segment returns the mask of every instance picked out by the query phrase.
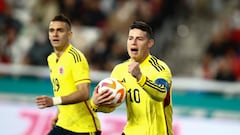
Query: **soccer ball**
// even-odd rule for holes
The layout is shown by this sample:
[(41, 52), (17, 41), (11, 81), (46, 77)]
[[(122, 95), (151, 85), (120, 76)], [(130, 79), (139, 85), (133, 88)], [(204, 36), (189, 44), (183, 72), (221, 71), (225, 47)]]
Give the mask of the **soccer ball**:
[(116, 96), (115, 97), (114, 102), (110, 107), (116, 107), (120, 105), (121, 105), (125, 98), (126, 93), (126, 89), (122, 83), (122, 82), (114, 78), (106, 78), (102, 80), (98, 83), (98, 86), (97, 93), (101, 93), (101, 91), (106, 90), (108, 89), (112, 91), (112, 95)]

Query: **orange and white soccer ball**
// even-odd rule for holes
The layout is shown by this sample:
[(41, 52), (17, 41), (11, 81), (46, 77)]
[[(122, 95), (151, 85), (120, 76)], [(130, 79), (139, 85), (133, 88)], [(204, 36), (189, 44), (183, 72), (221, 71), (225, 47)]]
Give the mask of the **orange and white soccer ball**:
[(102, 80), (98, 83), (98, 87), (97, 92), (99, 93), (104, 90), (108, 89), (112, 91), (112, 93), (115, 97), (114, 102), (112, 105), (112, 107), (116, 107), (120, 105), (121, 105), (125, 98), (126, 93), (126, 89), (122, 83), (122, 82), (114, 78), (109, 78), (111, 77), (107, 78), (106, 78)]

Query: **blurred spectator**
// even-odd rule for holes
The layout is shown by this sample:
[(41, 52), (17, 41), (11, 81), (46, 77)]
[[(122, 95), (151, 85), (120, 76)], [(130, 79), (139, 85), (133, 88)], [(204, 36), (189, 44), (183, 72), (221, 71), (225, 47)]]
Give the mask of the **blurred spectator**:
[[(115, 65), (124, 61), (128, 59), (129, 57), (126, 51), (126, 49), (124, 46), (123, 48), (122, 41), (116, 39), (116, 41), (114, 41), (110, 47), (110, 51), (108, 51), (112, 53), (108, 53), (108, 65), (111, 65), (107, 68), (105, 69), (111, 71)], [(126, 42), (124, 45), (126, 46)]]
[(101, 6), (101, 0), (94, 0), (88, 1), (90, 0), (86, 0), (82, 3), (84, 3), (85, 10), (82, 14), (82, 19), (81, 17), (83, 24), (83, 25), (96, 27), (101, 28), (105, 27), (106, 23), (106, 18), (107, 18), (106, 14), (102, 11)]
[(86, 54), (91, 66), (92, 66), (91, 68), (95, 70), (106, 70), (112, 67), (108, 63), (108, 54), (113, 52), (110, 51), (111, 46), (115, 39), (115, 35), (108, 30), (106, 26), (104, 33), (102, 30), (102, 33), (98, 34), (100, 35), (97, 41), (93, 43), (92, 47), (89, 50)]
[(107, 45), (109, 40), (108, 37), (104, 36), (104, 34), (102, 34), (102, 36), (98, 39), (96, 43), (93, 44), (95, 45), (91, 47), (93, 48), (90, 48), (89, 52), (87, 52), (86, 56), (89, 62), (92, 67), (91, 68), (95, 70), (106, 70), (106, 67), (110, 66), (108, 65), (107, 64), (107, 53), (110, 53), (108, 49), (108, 46)]
[(15, 42), (22, 27), (22, 24), (18, 20), (13, 17), (13, 10), (11, 5), (5, 1), (4, 0), (0, 0), (0, 5), (1, 3), (0, 10), (0, 40), (1, 38), (0, 47), (0, 62), (7, 63), (13, 62), (12, 61), (12, 59), (11, 48), (14, 43)]
[(224, 25), (223, 30), (218, 31), (214, 33), (203, 55), (202, 62), (203, 77), (206, 79), (212, 79), (214, 78), (216, 73), (215, 73), (217, 69), (217, 64), (220, 58), (224, 55), (226, 50), (228, 46), (231, 46), (230, 38), (230, 34), (229, 27), (226, 23), (226, 25)]
[(122, 41), (118, 38), (116, 34), (112, 33), (112, 31), (106, 27), (102, 32), (104, 33), (100, 33), (100, 37), (99, 38), (94, 44), (87, 54), (86, 58), (87, 57), (89, 60), (91, 66), (92, 64), (92, 69), (99, 70), (107, 70), (111, 71), (114, 66), (114, 65), (127, 59), (128, 57), (125, 47), (126, 46), (125, 44), (127, 43), (122, 44)]
[(108, 27), (110, 27), (113, 33), (117, 34), (126, 35), (126, 34), (128, 31), (128, 26), (136, 19), (135, 16), (136, 6), (135, 2), (137, 1), (127, 0), (118, 0), (116, 4), (116, 8), (113, 12), (109, 14), (108, 19)]
[(239, 7), (240, 8), (239, 6), (238, 9), (234, 10), (233, 14), (231, 20), (232, 18), (231, 25), (232, 26), (231, 33), (231, 40), (233, 41), (234, 45), (234, 49), (236, 49), (238, 57), (240, 57), (240, 11)]
[(73, 25), (82, 25), (82, 17), (85, 12), (86, 8), (84, 4), (83, 3), (84, 0), (58, 0), (59, 12), (64, 14), (66, 16), (71, 20)]
[(1, 15), (4, 14), (4, 13), (6, 9), (7, 4), (5, 0), (0, 0), (0, 13)]
[[(141, 14), (138, 14), (138, 19), (143, 19), (148, 22), (152, 27), (155, 30), (161, 29), (162, 26), (165, 21), (169, 19), (172, 19), (176, 21), (179, 18), (184, 17), (188, 17), (190, 13), (189, 10), (189, 8), (187, 4), (187, 1), (183, 0), (148, 0), (150, 1), (141, 0), (142, 2), (142, 6), (138, 6), (139, 9), (138, 12)], [(139, 7), (142, 7), (142, 9), (140, 8)]]
[(239, 68), (239, 64), (237, 63), (240, 61), (237, 61), (236, 52), (234, 49), (229, 49), (231, 48), (227, 49), (225, 53), (220, 59), (218, 63), (217, 71), (215, 77), (214, 75), (214, 79), (221, 81), (236, 81), (237, 79), (237, 74), (235, 72), (236, 68)]
[[(58, 3), (57, 0), (36, 0), (30, 9), (31, 13), (31, 18), (25, 27), (25, 31), (21, 34), (21, 39), (20, 37), (19, 42), (13, 50), (15, 52), (14, 57), (17, 57), (15, 61), (15, 63), (25, 64), (30, 65), (37, 65), (46, 66), (47, 62), (47, 57), (52, 51), (51, 45), (49, 45), (49, 42), (47, 37), (48, 27), (50, 19), (51, 18), (56, 15), (59, 11)], [(17, 53), (21, 51), (21, 54)]]
[(58, 12), (59, 14), (59, 9), (57, 0), (36, 0), (36, 1), (32, 7), (31, 13), (32, 19), (32, 20), (36, 25), (40, 25), (44, 27), (48, 27), (49, 23), (49, 20), (54, 17)]
[(238, 34), (235, 33), (237, 29), (232, 26), (232, 20), (224, 20), (223, 26), (221, 30), (216, 32), (213, 36), (212, 39), (207, 47), (203, 57), (202, 65), (203, 77), (207, 79), (213, 79), (223, 81), (235, 81), (239, 80), (240, 64), (239, 57), (237, 53), (238, 49), (237, 44), (238, 46), (238, 38), (236, 38)]
[(47, 35), (43, 34), (38, 34), (40, 35), (36, 37), (34, 41), (26, 55), (23, 59), (22, 63), (25, 64), (30, 65), (47, 66), (47, 58), (49, 54), (53, 51), (52, 48), (52, 47), (48, 39)]

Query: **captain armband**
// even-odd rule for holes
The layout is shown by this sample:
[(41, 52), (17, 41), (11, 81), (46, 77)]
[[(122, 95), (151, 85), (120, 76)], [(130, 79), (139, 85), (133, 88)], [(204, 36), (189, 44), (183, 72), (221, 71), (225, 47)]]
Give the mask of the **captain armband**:
[(169, 89), (169, 85), (167, 81), (166, 80), (162, 78), (159, 78), (155, 80), (155, 83), (161, 86), (165, 86), (163, 87), (166, 88), (167, 91)]

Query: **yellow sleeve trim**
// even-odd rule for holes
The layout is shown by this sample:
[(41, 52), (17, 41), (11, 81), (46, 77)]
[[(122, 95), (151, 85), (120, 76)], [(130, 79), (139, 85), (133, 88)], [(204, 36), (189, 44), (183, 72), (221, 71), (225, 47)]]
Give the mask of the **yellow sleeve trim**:
[(138, 84), (142, 87), (143, 87), (147, 79), (148, 78), (144, 75), (143, 74), (138, 82)]
[(96, 112), (98, 108), (98, 106), (92, 102), (94, 101), (92, 99), (90, 102), (91, 108), (94, 109), (92, 110)]

